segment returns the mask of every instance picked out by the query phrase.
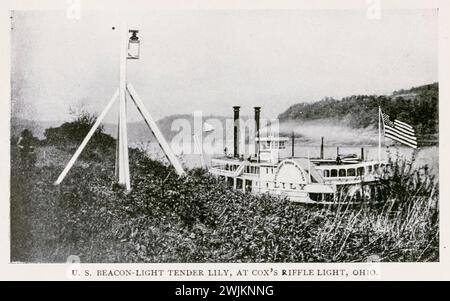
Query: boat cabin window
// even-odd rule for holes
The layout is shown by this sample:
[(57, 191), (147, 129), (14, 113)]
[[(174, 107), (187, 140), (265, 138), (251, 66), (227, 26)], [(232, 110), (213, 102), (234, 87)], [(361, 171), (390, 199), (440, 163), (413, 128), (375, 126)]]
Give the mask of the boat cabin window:
[(339, 172), (339, 177), (346, 177), (346, 170), (344, 169), (340, 169)]
[(370, 174), (373, 170), (373, 167), (374, 166), (370, 165), (368, 167), (368, 171)]
[(331, 172), (331, 177), (337, 177), (337, 170), (336, 169), (332, 169)]
[(328, 170), (323, 170), (324, 177), (330, 177), (330, 171)]
[(249, 168), (248, 173), (255, 174), (259, 173), (258, 172), (258, 168), (255, 166), (249, 166)]
[(364, 167), (360, 167), (357, 169), (358, 175), (359, 176), (360, 176), (364, 175), (365, 172)]
[(285, 149), (286, 147), (286, 141), (261, 141), (260, 144), (260, 149), (263, 150), (268, 150), (273, 149), (271, 150), (280, 149)]
[(352, 177), (356, 175), (355, 169), (353, 168), (349, 169), (347, 171), (347, 176)]

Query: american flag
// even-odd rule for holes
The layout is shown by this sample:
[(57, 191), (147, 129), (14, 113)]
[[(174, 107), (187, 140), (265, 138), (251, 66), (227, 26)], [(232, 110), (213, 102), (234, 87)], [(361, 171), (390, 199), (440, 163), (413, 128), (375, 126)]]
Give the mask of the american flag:
[(395, 119), (393, 123), (389, 117), (390, 116), (382, 112), (381, 112), (383, 120), (384, 130), (385, 137), (389, 138), (395, 141), (399, 142), (415, 149), (417, 148), (417, 141), (414, 128), (410, 125), (404, 122)]

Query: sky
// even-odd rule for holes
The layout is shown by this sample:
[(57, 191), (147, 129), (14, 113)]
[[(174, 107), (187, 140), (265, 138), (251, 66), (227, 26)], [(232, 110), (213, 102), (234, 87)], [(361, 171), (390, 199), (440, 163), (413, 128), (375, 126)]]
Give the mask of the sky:
[[(89, 111), (99, 113), (117, 89), (119, 81), (120, 30), (111, 30), (125, 21), (132, 27), (140, 30), (141, 48), (141, 59), (128, 62), (128, 78), (155, 119), (174, 114), (191, 113), (199, 109), (205, 114), (232, 116), (232, 106), (241, 105), (243, 114), (252, 114), (252, 106), (262, 106), (262, 118), (273, 118), (295, 103), (317, 101), (326, 97), (340, 98), (357, 94), (389, 94), (393, 91), (438, 81), (438, 19), (436, 10), (383, 10), (380, 20), (368, 20), (365, 10), (201, 10), (172, 11), (168, 10), (130, 13), (114, 13), (98, 11), (82, 11), (80, 20), (68, 19), (65, 11), (17, 11), (13, 13), (11, 42), (12, 48), (12, 116), (35, 120), (58, 121), (71, 119), (70, 109), (84, 108)], [(113, 109), (107, 117), (106, 122), (117, 121), (117, 110)], [(130, 107), (129, 120), (140, 121), (138, 113)]]

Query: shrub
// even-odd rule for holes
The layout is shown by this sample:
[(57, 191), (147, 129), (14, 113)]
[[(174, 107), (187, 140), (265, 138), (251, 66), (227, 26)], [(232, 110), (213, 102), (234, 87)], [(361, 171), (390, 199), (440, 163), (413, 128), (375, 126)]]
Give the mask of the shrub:
[[(64, 122), (60, 127), (46, 129), (44, 133), (46, 145), (57, 145), (65, 147), (72, 145), (77, 145), (81, 143), (88, 133), (94, 124), (97, 118), (96, 116), (86, 111), (81, 111), (79, 115), (71, 122)], [(95, 148), (99, 148), (103, 150), (107, 150), (114, 145), (115, 139), (103, 132), (103, 127), (99, 126), (92, 137), (88, 145), (88, 149), (91, 150)]]

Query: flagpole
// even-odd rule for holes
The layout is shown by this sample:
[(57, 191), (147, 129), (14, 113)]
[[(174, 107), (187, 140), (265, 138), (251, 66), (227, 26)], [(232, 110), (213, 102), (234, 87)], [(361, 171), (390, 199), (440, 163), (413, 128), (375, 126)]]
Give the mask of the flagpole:
[(378, 116), (378, 161), (381, 162), (381, 109), (379, 105)]
[(309, 183), (311, 183), (311, 164), (310, 157), (310, 153), (309, 151), (307, 152), (308, 156), (308, 171), (309, 179)]

